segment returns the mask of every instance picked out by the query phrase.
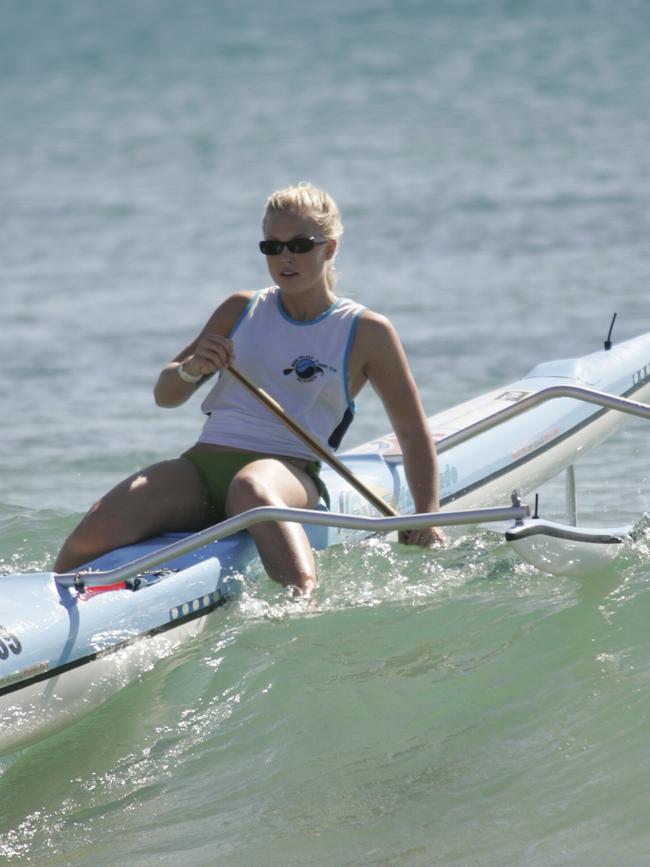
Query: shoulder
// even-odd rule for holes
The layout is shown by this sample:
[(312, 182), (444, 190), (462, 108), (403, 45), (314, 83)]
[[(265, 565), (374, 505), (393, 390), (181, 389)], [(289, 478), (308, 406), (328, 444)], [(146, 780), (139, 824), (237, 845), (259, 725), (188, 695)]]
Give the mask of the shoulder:
[(227, 336), (232, 330), (249, 303), (255, 297), (256, 293), (252, 291), (237, 291), (224, 300), (214, 311), (210, 317), (203, 330), (206, 331), (219, 333)]
[(253, 291), (246, 291), (242, 290), (234, 293), (227, 298), (217, 309), (221, 311), (239, 316), (257, 293)]
[(407, 376), (408, 364), (400, 339), (392, 323), (387, 317), (373, 311), (365, 309), (359, 318), (349, 360), (349, 378), (351, 391), (355, 396), (368, 380), (376, 387), (382, 388), (382, 383), (399, 379), (404, 382)]
[(387, 317), (372, 310), (364, 309), (359, 318), (355, 342), (360, 348), (366, 348), (374, 354), (376, 350), (380, 352), (388, 346), (396, 346), (400, 345), (399, 337), (395, 328), (392, 323)]

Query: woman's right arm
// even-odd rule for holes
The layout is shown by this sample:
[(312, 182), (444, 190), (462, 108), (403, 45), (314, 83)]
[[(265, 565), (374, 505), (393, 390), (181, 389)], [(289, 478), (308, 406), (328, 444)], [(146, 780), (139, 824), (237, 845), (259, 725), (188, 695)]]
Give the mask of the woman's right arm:
[[(228, 337), (253, 294), (249, 292), (240, 292), (231, 296), (216, 309), (198, 336), (163, 368), (154, 388), (154, 397), (158, 406), (169, 408), (178, 406), (187, 401), (200, 384), (219, 370), (232, 364), (234, 360), (233, 341)], [(182, 378), (179, 372), (180, 367), (188, 377), (199, 377), (196, 382), (188, 381)]]

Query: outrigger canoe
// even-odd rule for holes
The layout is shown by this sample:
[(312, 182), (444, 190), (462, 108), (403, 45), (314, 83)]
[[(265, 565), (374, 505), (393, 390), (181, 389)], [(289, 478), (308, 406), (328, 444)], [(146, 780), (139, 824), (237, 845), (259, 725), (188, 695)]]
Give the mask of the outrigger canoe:
[[(413, 516), (413, 504), (405, 481), (402, 457), (395, 435), (386, 435), (342, 454), (341, 461), (385, 502), (397, 509), (401, 517), (376, 517), (376, 510), (338, 474), (326, 467), (322, 474), (331, 494), (331, 511), (256, 509), (194, 535), (168, 534), (104, 554), (73, 575), (42, 572), (0, 576), (0, 752), (11, 751), (50, 734), (86, 713), (199, 631), (212, 613), (236, 594), (242, 576), (259, 567), (256, 549), (246, 528), (259, 520), (294, 520), (304, 524), (315, 549), (357, 541), (378, 532), (425, 525), (480, 524), (508, 520), (523, 549), (526, 538), (539, 538), (540, 526), (527, 523), (528, 509), (510, 498), (514, 489), (524, 495), (573, 464), (576, 458), (614, 433), (630, 415), (650, 417), (650, 338), (649, 333), (583, 357), (540, 364), (523, 378), (429, 418), (429, 425), (440, 456), (441, 513)], [(537, 526), (527, 534), (522, 528)]]

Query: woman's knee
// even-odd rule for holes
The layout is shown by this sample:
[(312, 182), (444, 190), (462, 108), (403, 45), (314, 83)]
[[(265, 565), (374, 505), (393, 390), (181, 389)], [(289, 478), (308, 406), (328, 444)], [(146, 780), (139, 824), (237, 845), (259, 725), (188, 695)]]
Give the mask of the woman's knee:
[(226, 512), (231, 515), (259, 506), (266, 506), (306, 508), (318, 502), (318, 493), (314, 482), (305, 472), (274, 459), (263, 459), (258, 461), (248, 464), (237, 473), (230, 484), (226, 501)]
[(240, 471), (230, 483), (226, 500), (226, 508), (229, 514), (236, 514), (247, 509), (265, 505), (273, 505), (275, 498), (268, 484), (254, 472)]

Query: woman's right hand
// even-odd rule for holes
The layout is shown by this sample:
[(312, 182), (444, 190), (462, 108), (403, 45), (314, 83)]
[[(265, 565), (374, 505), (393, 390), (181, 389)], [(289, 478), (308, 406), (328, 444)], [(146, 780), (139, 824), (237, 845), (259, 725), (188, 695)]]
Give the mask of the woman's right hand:
[(200, 335), (193, 353), (183, 361), (183, 369), (192, 376), (210, 376), (220, 369), (230, 366), (234, 361), (234, 345), (232, 340), (219, 334), (206, 332)]

